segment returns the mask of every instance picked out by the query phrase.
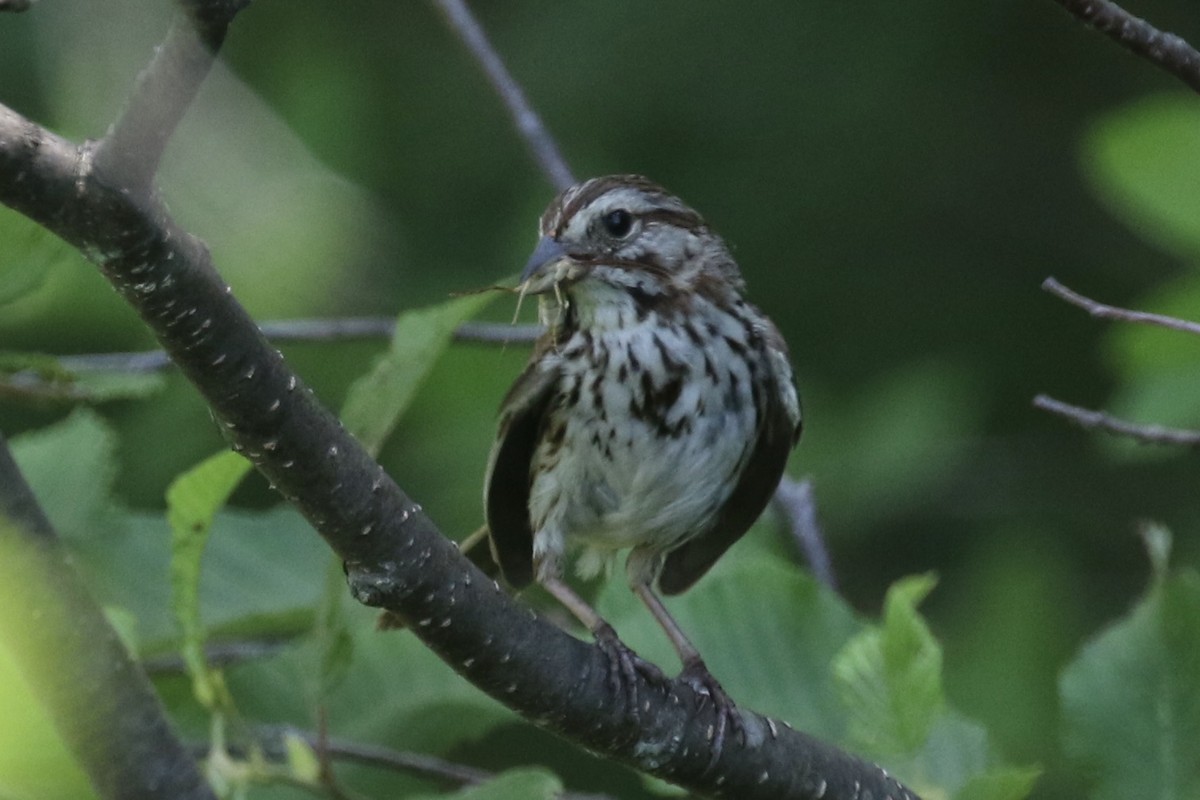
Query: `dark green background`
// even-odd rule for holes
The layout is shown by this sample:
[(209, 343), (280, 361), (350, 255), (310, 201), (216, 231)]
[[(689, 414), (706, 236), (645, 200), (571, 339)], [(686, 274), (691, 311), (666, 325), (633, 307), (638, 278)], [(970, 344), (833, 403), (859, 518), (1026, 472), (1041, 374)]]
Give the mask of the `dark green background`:
[[(1138, 519), (1159, 519), (1175, 531), (1179, 562), (1196, 562), (1200, 465), (1187, 453), (1132, 454), (1029, 407), (1037, 392), (1100, 408), (1121, 388), (1104, 345), (1110, 328), (1038, 290), (1047, 275), (1104, 301), (1131, 305), (1192, 265), (1153, 248), (1096, 199), (1082, 145), (1093, 122), (1149, 93), (1184, 93), (1182, 85), (1077, 23), (1050, 0), (968, 3), (958, 0), (764, 3), (480, 2), (477, 12), (579, 176), (631, 170), (653, 176), (692, 203), (733, 243), (754, 300), (776, 320), (791, 345), (808, 416), (806, 438), (791, 461), (791, 474), (814, 478), (838, 577), (855, 606), (874, 613), (889, 582), (907, 573), (934, 570), (942, 582), (924, 606), (944, 644), (951, 702), (985, 722), (1011, 761), (1055, 763), (1056, 672), (1086, 637), (1129, 607), (1149, 572), (1134, 530)], [(535, 219), (552, 194), (479, 71), (430, 6), (417, 2), (259, 2), (239, 16), (222, 54), (228, 75), (207, 85), (168, 156), (164, 180), (168, 203), (213, 248), (217, 264), (259, 318), (389, 314), (512, 277), (533, 243)], [(29, 14), (0, 17), (0, 101), (73, 137), (101, 135), (166, 26), (168, 3), (44, 0)], [(389, 469), (450, 533), (477, 526), (479, 486), (498, 401), (523, 360), (522, 351), (463, 346), (443, 361), (384, 455)], [(57, 259), (42, 289), (0, 309), (0, 348), (69, 353), (148, 347), (142, 327), (81, 259)], [(175, 377), (164, 396), (102, 407), (123, 434), (121, 492), (133, 507), (157, 507), (171, 478), (221, 443), (191, 390)], [(302, 374), (334, 405), (378, 345), (286, 347)], [(1192, 2), (1159, 0), (1131, 8), (1167, 29), (1200, 41)], [(65, 409), (2, 402), (0, 428), (9, 436), (57, 418)], [(491, 317), (509, 319), (513, 301), (501, 296)], [(320, 179), (266, 180), (291, 170)], [(251, 505), (267, 501), (259, 486), (241, 499)]]

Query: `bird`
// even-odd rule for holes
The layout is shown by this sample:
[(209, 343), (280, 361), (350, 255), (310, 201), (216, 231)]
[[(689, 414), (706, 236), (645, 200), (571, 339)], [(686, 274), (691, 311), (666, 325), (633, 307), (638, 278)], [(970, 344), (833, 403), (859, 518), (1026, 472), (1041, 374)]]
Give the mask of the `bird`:
[(622, 642), (611, 625), (568, 583), (569, 561), (583, 580), (610, 572), (618, 552), (628, 550), (624, 571), (630, 588), (662, 627), (681, 660), (681, 676), (703, 702), (711, 701), (717, 709), (716, 748), (740, 722), (734, 704), (658, 595), (675, 595), (695, 584), (759, 517), (780, 481), (802, 427), (800, 402), (787, 346), (774, 323), (744, 298), (745, 283), (727, 244), (696, 211), (661, 186), (640, 175), (609, 175), (582, 181), (558, 193), (539, 220), (539, 239), (520, 277), (519, 293), (537, 297), (544, 332), (502, 403), (484, 485), (486, 527), (492, 555), (506, 582), (517, 590), (537, 582), (573, 614), (610, 658), (614, 680), (635, 686), (635, 674), (663, 676)]

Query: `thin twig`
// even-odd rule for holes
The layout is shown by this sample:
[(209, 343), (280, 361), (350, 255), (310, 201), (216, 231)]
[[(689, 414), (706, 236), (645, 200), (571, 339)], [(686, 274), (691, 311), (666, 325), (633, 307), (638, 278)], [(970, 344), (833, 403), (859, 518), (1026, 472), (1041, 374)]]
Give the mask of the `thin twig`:
[(1117, 42), (1127, 49), (1153, 63), (1181, 80), (1194, 90), (1200, 93), (1200, 53), (1186, 41), (1177, 35), (1160, 31), (1148, 22), (1131, 14), (1115, 3), (1105, 0), (1055, 0), (1071, 14)]
[[(209, 643), (204, 646), (205, 663), (213, 667), (228, 667), (272, 656), (287, 648), (290, 642), (284, 638), (264, 640), (251, 640)], [(149, 676), (164, 675), (185, 674), (187, 668), (182, 654), (173, 652), (144, 657), (141, 661), (142, 668)]]
[(505, 323), (468, 322), (462, 324), (455, 330), (453, 338), (455, 342), (489, 344), (532, 344), (544, 330), (540, 325), (513, 325)]
[[(49, 377), (34, 369), (20, 370), (0, 379), (0, 397), (12, 397), (26, 401), (91, 402), (96, 399), (93, 391), (70, 380), (71, 374), (114, 372), (129, 374), (149, 374), (172, 367), (172, 362), (163, 350), (147, 351), (67, 355), (56, 359), (56, 367), (69, 374), (65, 377)], [(365, 317), (359, 318), (289, 320), (263, 323), (260, 330), (275, 343), (320, 343), (359, 339), (387, 338), (393, 335), (396, 320), (392, 317)], [(494, 345), (519, 345), (532, 343), (543, 331), (539, 325), (515, 325), (504, 323), (468, 322), (457, 327), (453, 336), (455, 342)]]
[(0, 12), (22, 12), (28, 10), (37, 0), (0, 0)]
[(555, 141), (529, 103), (521, 86), (516, 82), (464, 0), (435, 0), (435, 3), (464, 44), (482, 67), (489, 81), (509, 111), (518, 131), (528, 146), (537, 164), (555, 188), (561, 191), (577, 182)]
[(1087, 311), (1092, 317), (1135, 323), (1153, 325), (1196, 335), (1200, 335), (1200, 324), (1168, 316), (1125, 309), (1100, 303), (1077, 293), (1058, 282), (1055, 278), (1049, 277), (1042, 283), (1042, 288), (1052, 294)]
[(816, 580), (836, 592), (838, 587), (830, 556), (818, 518), (813, 482), (809, 478), (797, 481), (785, 475), (776, 490), (774, 500), (786, 519), (793, 540), (804, 557)]
[[(323, 343), (357, 339), (388, 338), (394, 333), (395, 317), (366, 317), (322, 320), (318, 319), (287, 320), (261, 323), (260, 330), (274, 343)], [(59, 357), (58, 363), (63, 369), (73, 372), (96, 370), (142, 373), (155, 372), (171, 366), (170, 358), (161, 349), (151, 351), (85, 354)], [(470, 322), (461, 324), (455, 331), (453, 338), (455, 342), (505, 345), (532, 343), (543, 330), (537, 325), (512, 325), (505, 323)]]
[[(331, 737), (322, 738), (316, 733), (285, 725), (260, 727), (259, 732), (270, 756), (282, 755), (282, 744), (284, 737), (289, 736), (302, 740), (311, 748), (323, 747), (328, 755), (334, 759), (387, 770), (420, 776), (458, 786), (473, 786), (495, 779), (495, 773), (425, 754), (408, 752)], [(565, 792), (558, 794), (559, 800), (613, 800), (609, 795)]]
[(1037, 395), (1033, 401), (1034, 407), (1047, 411), (1067, 419), (1088, 430), (1100, 430), (1105, 432), (1132, 438), (1143, 443), (1200, 448), (1200, 431), (1185, 429), (1169, 428), (1157, 425), (1142, 425), (1118, 419), (1104, 412), (1087, 409), (1062, 402), (1045, 395)]

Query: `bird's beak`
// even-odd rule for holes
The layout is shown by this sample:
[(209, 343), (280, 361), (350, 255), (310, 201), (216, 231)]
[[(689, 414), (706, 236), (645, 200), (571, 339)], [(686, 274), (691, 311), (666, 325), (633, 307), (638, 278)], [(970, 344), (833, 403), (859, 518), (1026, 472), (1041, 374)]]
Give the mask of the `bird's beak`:
[(521, 284), (527, 284), (534, 276), (568, 258), (568, 254), (562, 244), (553, 238), (548, 236), (540, 240), (528, 261), (521, 274)]

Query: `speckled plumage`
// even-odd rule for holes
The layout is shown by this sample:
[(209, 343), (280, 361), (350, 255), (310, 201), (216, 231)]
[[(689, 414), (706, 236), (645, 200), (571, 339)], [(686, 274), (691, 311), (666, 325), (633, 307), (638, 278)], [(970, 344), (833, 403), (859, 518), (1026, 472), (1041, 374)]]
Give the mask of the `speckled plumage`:
[(583, 623), (612, 658), (612, 678), (627, 689), (631, 708), (637, 708), (636, 674), (662, 677), (622, 643), (611, 626), (563, 580), (568, 553), (579, 551), (578, 568), (585, 577), (599, 573), (619, 550), (630, 549), (625, 568), (630, 586), (662, 626), (684, 663), (683, 675), (701, 701), (711, 699), (718, 713), (713, 735), (714, 760), (729, 728), (741, 728), (735, 707), (653, 590), (676, 594), (696, 582), (759, 516), (777, 485), (800, 430), (800, 409), (786, 347), (774, 325), (742, 297), (743, 280), (726, 246), (693, 209), (642, 176), (617, 175), (589, 180), (564, 191), (550, 205), (540, 222), (541, 239), (522, 275), (522, 292), (539, 295), (539, 312), (547, 331), (505, 399), (485, 483), (485, 508), (492, 553), (509, 583), (519, 588), (536, 579)]
[[(741, 297), (742, 278), (725, 245), (696, 212), (658, 186), (639, 176), (614, 176), (586, 181), (560, 194), (541, 218), (540, 233), (563, 248), (559, 259), (538, 266), (526, 281), (529, 293), (539, 293), (541, 316), (549, 331), (506, 399), (485, 490), (489, 525), (502, 569), (513, 584), (562, 574), (567, 552), (578, 548), (580, 573), (594, 576), (619, 549), (633, 548), (627, 565), (630, 584), (661, 579), (664, 592), (679, 592), (700, 577), (759, 515), (773, 491), (800, 426), (799, 407), (785, 345), (771, 322)], [(625, 237), (611, 237), (598, 222), (618, 209), (630, 213), (635, 228)]]

